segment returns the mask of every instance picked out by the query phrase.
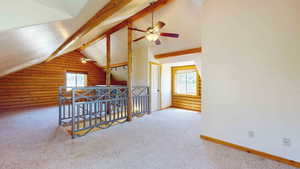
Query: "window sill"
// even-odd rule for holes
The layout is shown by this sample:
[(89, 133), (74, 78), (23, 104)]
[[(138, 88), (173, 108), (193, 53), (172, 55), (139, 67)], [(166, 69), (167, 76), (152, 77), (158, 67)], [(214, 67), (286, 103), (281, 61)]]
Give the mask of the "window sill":
[(180, 97), (194, 97), (192, 98), (200, 97), (200, 95), (191, 95), (177, 94), (172, 94), (172, 96), (173, 96), (177, 97), (175, 96)]

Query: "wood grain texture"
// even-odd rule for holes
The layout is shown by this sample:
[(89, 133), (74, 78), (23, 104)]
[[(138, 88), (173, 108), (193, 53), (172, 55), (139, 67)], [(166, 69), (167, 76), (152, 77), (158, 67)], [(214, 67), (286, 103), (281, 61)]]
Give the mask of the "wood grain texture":
[[(132, 83), (133, 83), (132, 79), (133, 61), (132, 56), (133, 58), (132, 43), (132, 30), (128, 29), (128, 44), (127, 42), (128, 48), (128, 79), (127, 86), (129, 90), (128, 91), (128, 116), (127, 120), (130, 121), (132, 121), (132, 116), (133, 110), (132, 105), (133, 107), (132, 96)], [(132, 27), (132, 22), (130, 22), (129, 24), (128, 22), (128, 27)]]
[[(110, 63), (110, 68), (114, 68), (118, 67), (127, 66), (128, 64), (128, 62), (121, 62), (123, 63), (111, 64)], [(106, 69), (106, 66), (103, 66), (105, 67), (101, 67), (104, 69)]]
[(107, 35), (106, 40), (106, 68), (107, 66), (106, 73), (106, 85), (111, 85), (111, 71), (110, 67), (111, 61), (111, 40), (110, 35)]
[(234, 144), (227, 142), (214, 138), (202, 135), (200, 135), (200, 137), (201, 139), (216, 143), (217, 144), (219, 144), (236, 149), (242, 151), (253, 154), (269, 159), (273, 160), (290, 165), (295, 167), (300, 168), (300, 162), (298, 162), (284, 158), (270, 154), (256, 150), (249, 148)]
[(202, 52), (202, 48), (200, 47), (198, 48), (196, 48), (184, 50), (172, 52), (160, 54), (155, 55), (156, 60), (157, 59), (160, 59), (165, 58), (178, 56), (185, 55), (189, 54), (200, 53)]
[(176, 70), (195, 69), (196, 71), (196, 66), (182, 66), (178, 67), (172, 67), (172, 107), (176, 108), (180, 108), (190, 110), (201, 112), (201, 89), (202, 91), (201, 84), (201, 79), (199, 74), (198, 73), (197, 82), (197, 93), (194, 97), (194, 95), (179, 95), (175, 93), (175, 76)]
[(5, 111), (9, 109), (21, 109), (26, 108), (41, 107), (49, 105), (57, 105), (58, 95), (58, 86), (64, 86), (65, 82), (65, 74), (67, 71), (78, 72), (83, 72), (88, 74), (88, 86), (100, 85), (105, 84), (105, 72), (99, 67), (92, 63), (82, 64), (80, 59), (84, 56), (78, 51), (74, 51), (56, 58), (46, 63), (42, 63), (8, 75), (0, 78), (0, 113)]

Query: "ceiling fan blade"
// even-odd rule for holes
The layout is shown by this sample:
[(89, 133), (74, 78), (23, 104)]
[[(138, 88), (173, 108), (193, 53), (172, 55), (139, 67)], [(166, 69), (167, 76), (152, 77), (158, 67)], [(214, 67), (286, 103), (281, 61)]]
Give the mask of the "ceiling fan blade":
[(156, 26), (158, 29), (162, 29), (166, 24), (164, 22), (160, 21), (156, 24), (155, 28)]
[(179, 34), (173, 33), (160, 33), (160, 36), (162, 36), (174, 38), (179, 38)]
[(147, 32), (147, 31), (136, 28), (131, 28), (129, 27), (128, 29), (141, 32)]
[(156, 45), (160, 45), (161, 43), (161, 42), (158, 38), (155, 42)]
[(136, 42), (145, 38), (145, 36), (143, 36), (134, 40), (132, 41)]

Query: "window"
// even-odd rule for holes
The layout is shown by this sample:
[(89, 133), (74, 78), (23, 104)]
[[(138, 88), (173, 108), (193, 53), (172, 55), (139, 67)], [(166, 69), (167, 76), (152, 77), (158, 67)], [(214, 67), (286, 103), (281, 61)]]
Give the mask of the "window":
[(83, 73), (75, 73), (67, 72), (66, 75), (66, 87), (83, 87), (87, 86), (87, 74)]
[(195, 66), (185, 66), (181, 67), (174, 67), (172, 68), (173, 76), (173, 94), (178, 95), (192, 95), (196, 96), (198, 95), (198, 91), (197, 89), (199, 84), (198, 79), (198, 74), (196, 69)]

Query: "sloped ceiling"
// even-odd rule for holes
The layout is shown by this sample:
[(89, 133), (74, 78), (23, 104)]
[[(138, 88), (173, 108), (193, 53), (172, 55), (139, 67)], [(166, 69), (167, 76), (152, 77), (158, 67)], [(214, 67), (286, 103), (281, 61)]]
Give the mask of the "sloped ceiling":
[[(128, 32), (127, 31), (127, 27), (116, 32), (111, 35), (111, 64), (114, 64), (123, 63), (128, 61), (127, 53), (128, 49), (127, 42), (127, 36)], [(106, 38), (104, 38), (91, 46), (87, 48), (83, 51), (82, 52), (85, 56), (92, 59), (96, 61), (98, 65), (103, 67), (106, 66)], [(114, 69), (112, 70), (112, 74), (116, 80), (123, 81), (127, 81), (127, 77), (128, 72), (127, 69), (119, 68), (116, 69), (118, 70)]]
[[(43, 61), (62, 43), (99, 10), (104, 7), (104, 5), (110, 0), (89, 0), (85, 6), (84, 6), (79, 15), (71, 19), (60, 21), (52, 22), (45, 24), (36, 25), (13, 29), (2, 31), (0, 33), (0, 76), (3, 76), (12, 72), (14, 72)], [(4, 20), (0, 25), (5, 24), (5, 22), (12, 22), (9, 20)], [(15, 17), (20, 13), (16, 12), (13, 17)], [(40, 15), (40, 11), (34, 14), (36, 15)]]
[[(51, 22), (49, 23), (36, 25), (19, 28), (0, 31), (0, 76), (13, 72), (44, 61), (61, 44), (78, 29), (99, 10), (103, 8), (110, 0), (55, 0), (51, 1), (45, 0), (25, 0), (30, 4), (34, 4), (38, 6), (42, 6), (60, 14), (58, 18), (48, 18), (43, 21), (35, 20), (35, 23), (40, 23)], [(139, 42), (134, 46), (151, 47), (154, 54), (197, 47), (201, 45), (200, 24), (195, 20), (199, 20), (201, 10), (202, 0), (174, 0), (174, 1), (155, 12), (155, 21), (161, 20), (168, 24), (163, 30), (165, 32), (173, 32), (180, 33), (180, 39), (161, 38), (163, 44), (160, 46), (151, 45), (145, 39)], [(71, 51), (79, 47), (83, 44), (89, 41), (96, 36), (101, 34), (115, 25), (146, 7), (154, 0), (134, 0), (98, 26), (90, 32), (76, 41), (60, 53), (61, 54)], [(127, 30), (126, 28), (113, 34), (111, 38), (112, 42), (112, 64), (127, 62)], [(99, 65), (104, 66), (106, 61), (105, 58), (105, 40), (97, 42), (88, 48), (83, 52), (85, 55), (98, 61)], [(133, 24), (137, 27), (145, 29), (151, 24), (151, 17), (149, 15), (138, 20)], [(18, 2), (15, 0), (11, 0), (11, 3), (5, 2), (7, 15), (18, 16), (20, 11), (7, 11), (8, 8), (13, 9), (12, 4)], [(26, 12), (29, 14), (41, 15), (47, 12), (41, 12), (42, 8)], [(12, 22), (5, 18), (0, 25), (0, 28), (3, 24), (3, 30), (6, 22)], [(60, 18), (61, 19), (71, 17), (71, 19), (49, 22)], [(142, 36), (139, 32), (135, 32), (134, 37)], [(25, 25), (21, 21), (18, 26)], [(18, 1), (19, 6), (24, 2)], [(34, 23), (26, 23), (26, 25), (30, 25)], [(25, 17), (27, 15), (20, 15)]]
[(150, 2), (157, 1), (155, 0), (133, 0), (126, 6), (119, 11), (115, 13), (110, 17), (106, 20), (93, 29), (88, 33), (84, 36), (80, 38), (75, 41), (68, 47), (59, 53), (59, 55), (69, 52), (80, 47), (84, 44), (90, 41), (98, 35), (102, 34), (106, 31), (120, 23), (129, 17), (135, 14), (148, 6), (149, 6)]
[[(127, 27), (126, 27), (115, 33), (111, 35), (111, 64), (115, 64), (122, 63), (127, 61), (127, 53), (128, 49), (127, 42)], [(97, 61), (98, 65), (102, 66), (106, 66), (106, 38), (104, 38), (91, 46), (85, 49), (85, 50), (81, 52), (88, 57), (96, 61)]]
[(33, 0), (48, 6), (52, 8), (56, 8), (57, 9), (65, 12), (74, 17), (78, 15), (80, 11), (89, 0)]
[[(0, 76), (3, 76), (41, 62), (45, 60), (69, 37), (84, 24), (98, 11), (104, 7), (110, 0), (26, 0), (22, 1), (18, 0), (12, 0), (2, 3), (0, 8), (5, 7), (3, 10), (6, 15), (1, 15), (0, 32)], [(85, 36), (74, 43), (61, 53), (65, 53), (77, 48), (83, 43), (87, 41), (134, 14), (148, 5), (151, 0), (133, 0), (131, 3), (112, 16), (106, 21), (93, 30)], [(29, 2), (23, 6), (25, 7), (20, 7), (24, 2)]]
[[(140, 48), (138, 47), (146, 48), (150, 47), (153, 54), (157, 54), (193, 48), (201, 46), (201, 35), (200, 33), (201, 25), (199, 21), (201, 16), (201, 8), (204, 0), (175, 0), (169, 4), (158, 10), (154, 12), (154, 17), (156, 21), (162, 21), (167, 24), (162, 30), (162, 32), (179, 33), (181, 38), (177, 39), (161, 37), (162, 45), (158, 46), (150, 43), (145, 39), (134, 43), (134, 48)], [(112, 64), (122, 63), (127, 61), (127, 28), (125, 28), (115, 33), (111, 37), (111, 52), (112, 52), (111, 56)], [(82, 53), (88, 57), (96, 60), (98, 64), (102, 66), (106, 66), (106, 39), (102, 39), (104, 40), (99, 41), (93, 45), (85, 49)], [(146, 30), (151, 24), (151, 14), (150, 14), (134, 22), (134, 27), (140, 28)], [(137, 32), (134, 31), (134, 38), (137, 38), (143, 36), (143, 33)], [(113, 72), (115, 77), (118, 72)], [(120, 77), (118, 78), (125, 79)]]
[[(202, 5), (204, 0), (173, 0), (175, 1), (158, 10), (154, 14), (154, 18), (155, 22), (162, 21), (166, 23), (166, 26), (160, 31), (164, 32), (175, 33), (179, 33), (180, 35), (179, 39), (168, 38), (166, 37), (161, 37), (162, 44), (158, 46), (149, 44), (147, 45), (151, 47), (153, 54), (165, 53), (175, 51), (188, 49), (197, 47), (201, 46), (201, 36), (200, 32), (201, 26), (200, 22)], [(134, 26), (140, 28), (145, 29), (151, 25), (151, 15), (147, 15), (134, 23)], [(144, 35), (135, 31), (136, 37)], [(143, 40), (136, 43), (145, 43), (147, 44), (146, 40)]]
[(84, 7), (89, 0), (30, 0), (8, 0), (1, 2), (0, 10), (2, 14), (0, 16), (1, 23), (0, 26), (0, 31), (2, 31), (10, 29), (23, 27), (32, 25), (36, 25), (44, 23), (48, 23), (54, 21), (69, 19), (78, 15), (83, 7)]

